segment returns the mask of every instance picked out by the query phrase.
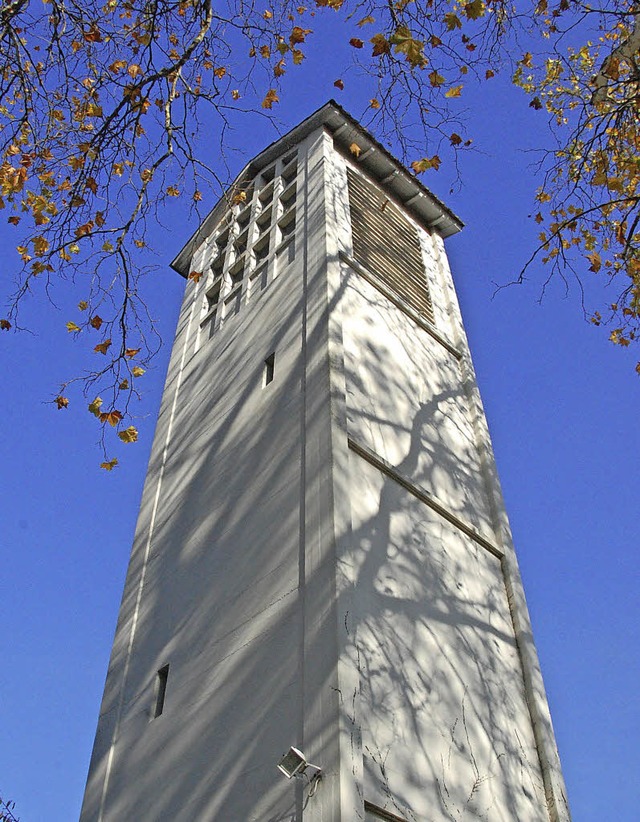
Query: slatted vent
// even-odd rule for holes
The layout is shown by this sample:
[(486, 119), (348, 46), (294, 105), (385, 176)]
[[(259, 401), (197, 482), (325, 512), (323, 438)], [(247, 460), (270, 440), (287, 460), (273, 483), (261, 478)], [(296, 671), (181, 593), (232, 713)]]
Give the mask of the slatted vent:
[(420, 314), (433, 323), (433, 313), (420, 246), (416, 229), (397, 207), (385, 197), (384, 193), (348, 167), (348, 185), (354, 253), (355, 259), (401, 296)]

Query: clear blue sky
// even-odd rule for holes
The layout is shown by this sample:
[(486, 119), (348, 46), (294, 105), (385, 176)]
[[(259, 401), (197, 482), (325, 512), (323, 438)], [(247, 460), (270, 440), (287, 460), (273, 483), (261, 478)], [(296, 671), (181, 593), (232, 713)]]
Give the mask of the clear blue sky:
[[(537, 235), (529, 215), (535, 183), (524, 149), (538, 145), (545, 131), (541, 113), (533, 112), (519, 93), (496, 80), (493, 93), (469, 122), (478, 149), (463, 165), (463, 188), (450, 195), (446, 169), (423, 178), (468, 224), (462, 233), (447, 243), (488, 418), (524, 580), (575, 822), (635, 822), (638, 818), (640, 758), (638, 555), (638, 478), (640, 381), (632, 369), (639, 352), (615, 348), (581, 315), (579, 291), (553, 287), (539, 305), (540, 280), (502, 291), (493, 299), (493, 282), (506, 282), (529, 255)], [(21, 822), (70, 822), (78, 817), (110, 649), (169, 350), (167, 346), (147, 376), (139, 444), (119, 447), (120, 466), (111, 474), (98, 470), (97, 427), (90, 414), (53, 410), (46, 402), (73, 365), (74, 347), (63, 326), (69, 316), (33, 299), (28, 309), (39, 326), (38, 336), (4, 334), (0, 340), (2, 387), (0, 398), (2, 489), (0, 504), (2, 579), (0, 650), (0, 792), (16, 800)], [(278, 112), (285, 130), (333, 96), (357, 117), (363, 108), (356, 81), (346, 74), (347, 91), (334, 89), (321, 54), (310, 48), (307, 66), (285, 96)], [(165, 339), (171, 341), (184, 282), (167, 266), (194, 226), (173, 216), (171, 231), (154, 232), (160, 268), (149, 285), (152, 307)], [(272, 129), (251, 127), (238, 133), (236, 167), (278, 136)], [(602, 296), (588, 291), (586, 304)]]

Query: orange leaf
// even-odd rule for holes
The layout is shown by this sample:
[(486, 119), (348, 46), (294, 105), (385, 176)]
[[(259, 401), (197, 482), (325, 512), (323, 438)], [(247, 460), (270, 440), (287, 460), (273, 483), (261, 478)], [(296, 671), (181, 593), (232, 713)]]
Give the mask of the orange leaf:
[(111, 427), (115, 427), (123, 418), (123, 416), (121, 412), (115, 409), (108, 412), (100, 413), (98, 417), (101, 423), (108, 423)]
[(279, 98), (275, 89), (269, 89), (262, 103), (262, 108), (267, 109), (272, 109), (273, 104), (279, 102)]
[(113, 458), (113, 459), (107, 462), (104, 462), (100, 464), (100, 468), (101, 468), (107, 471), (111, 471), (118, 463), (118, 462), (117, 458)]
[(128, 359), (132, 359), (134, 357), (139, 353), (140, 349), (140, 348), (135, 349), (129, 348), (125, 350), (125, 355)]
[(188, 279), (193, 281), (194, 283), (198, 283), (202, 277), (202, 272), (197, 271), (193, 271), (188, 275)]
[(94, 347), (94, 351), (101, 354), (106, 355), (108, 349), (112, 343), (111, 339), (108, 339), (103, 342), (99, 344)]

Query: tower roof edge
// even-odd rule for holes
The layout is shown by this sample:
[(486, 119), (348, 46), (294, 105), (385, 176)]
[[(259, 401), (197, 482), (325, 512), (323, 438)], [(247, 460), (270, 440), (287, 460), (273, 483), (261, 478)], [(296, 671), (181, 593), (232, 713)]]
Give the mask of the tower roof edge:
[[(322, 127), (327, 129), (339, 149), (349, 153), (351, 145), (355, 142), (360, 150), (358, 157), (352, 154), (353, 160), (381, 185), (383, 189), (388, 189), (391, 196), (405, 208), (418, 223), (436, 231), (444, 238), (456, 233), (464, 227), (462, 220), (425, 186), (366, 129), (333, 99), (329, 101), (284, 135), (272, 143), (250, 161), (236, 177), (236, 181), (249, 177), (253, 177), (275, 160), (280, 154), (297, 145), (314, 130)], [(218, 220), (220, 208), (228, 203), (223, 195), (171, 263), (171, 267), (183, 276), (188, 276), (191, 257), (205, 237), (210, 234)]]

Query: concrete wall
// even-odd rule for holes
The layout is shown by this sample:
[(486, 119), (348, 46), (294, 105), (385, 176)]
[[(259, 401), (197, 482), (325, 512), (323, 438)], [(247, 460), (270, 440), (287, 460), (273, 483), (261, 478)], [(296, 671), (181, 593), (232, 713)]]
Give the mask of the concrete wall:
[[(260, 287), (242, 289), (239, 306), (210, 336), (205, 326), (207, 278), (187, 285), (150, 462), (102, 705), (81, 820), (87, 822), (219, 820), (223, 822), (352, 822), (365, 819), (365, 799), (408, 820), (488, 819), (495, 822), (567, 819), (557, 809), (561, 781), (550, 722), (480, 403), (441, 241), (424, 230), (420, 235), (434, 306), (435, 328), (418, 317), (352, 263), (345, 161), (334, 149), (330, 135), (319, 129), (299, 145), (295, 259), (273, 252)], [(303, 779), (287, 781), (275, 770), (278, 759), (293, 743), (324, 771), (314, 796)], [(157, 671), (169, 664), (165, 709), (154, 719)], [(192, 270), (208, 271), (215, 244), (206, 240), (193, 258)], [(275, 380), (264, 386), (264, 360), (275, 351)]]

